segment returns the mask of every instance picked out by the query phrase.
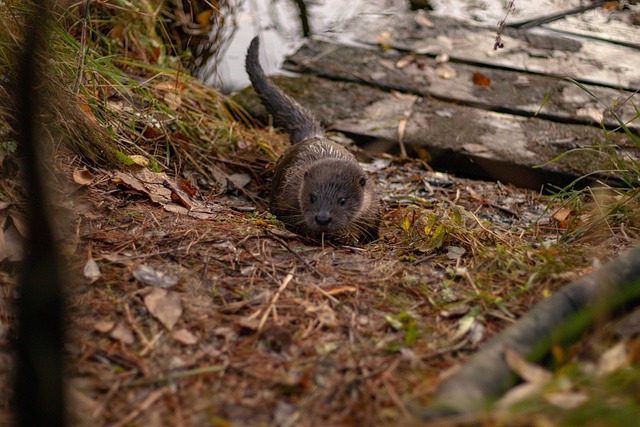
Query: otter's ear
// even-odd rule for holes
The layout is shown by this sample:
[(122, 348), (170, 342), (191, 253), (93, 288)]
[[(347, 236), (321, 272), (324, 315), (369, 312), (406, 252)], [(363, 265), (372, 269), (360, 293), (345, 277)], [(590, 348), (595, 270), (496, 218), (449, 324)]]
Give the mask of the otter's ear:
[(305, 180), (309, 179), (310, 175), (310, 173), (308, 170), (304, 172), (304, 178)]
[(362, 175), (361, 177), (360, 175), (359, 182), (360, 186), (364, 187), (366, 184), (367, 180), (366, 176)]

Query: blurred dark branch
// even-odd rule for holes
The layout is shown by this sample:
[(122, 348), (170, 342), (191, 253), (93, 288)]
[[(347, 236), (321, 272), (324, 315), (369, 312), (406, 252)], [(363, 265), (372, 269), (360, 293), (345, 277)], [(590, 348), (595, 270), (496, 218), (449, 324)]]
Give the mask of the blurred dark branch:
[(53, 235), (47, 210), (47, 193), (44, 183), (42, 154), (46, 152), (41, 140), (44, 134), (41, 116), (43, 102), (42, 89), (43, 55), (47, 52), (48, 5), (46, 0), (35, 0), (32, 5), (32, 12), (26, 17), (24, 47), (15, 76), (15, 92), (20, 152), (23, 162), (23, 174), (27, 191), (27, 233), (17, 307), (18, 316), (17, 361), (18, 368), (15, 380), (15, 397), (17, 413), (17, 426), (65, 426), (65, 412), (63, 382), (63, 305), (62, 286)]
[(295, 3), (299, 10), (299, 15), (303, 33), (303, 37), (308, 37), (311, 35), (311, 31), (308, 17), (308, 13), (306, 5), (304, 0), (294, 0)]

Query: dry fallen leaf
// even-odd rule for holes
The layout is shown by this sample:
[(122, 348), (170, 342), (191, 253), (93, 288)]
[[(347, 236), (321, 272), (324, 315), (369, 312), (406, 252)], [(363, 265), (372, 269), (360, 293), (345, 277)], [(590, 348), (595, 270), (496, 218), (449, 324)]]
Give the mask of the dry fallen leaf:
[(205, 28), (209, 28), (211, 26), (212, 18), (212, 17), (214, 13), (214, 9), (207, 9), (203, 11), (196, 15), (196, 19), (195, 20), (198, 24), (200, 26)]
[(533, 383), (525, 382), (512, 388), (503, 395), (496, 404), (496, 408), (501, 409), (507, 409), (517, 403), (522, 401), (539, 395), (543, 387), (543, 383)]
[(465, 248), (456, 246), (449, 246), (444, 249), (448, 250), (446, 255), (448, 259), (453, 260), (459, 259), (460, 257), (466, 253), (466, 252)]
[(444, 64), (436, 68), (436, 75), (441, 78), (447, 80), (453, 79), (457, 77), (457, 72), (454, 68), (447, 64)]
[(627, 347), (624, 342), (621, 342), (606, 350), (601, 356), (598, 362), (598, 366), (597, 370), (598, 374), (602, 375), (611, 373), (629, 365), (629, 361)]
[(424, 13), (418, 13), (423, 11), (417, 11), (419, 12), (415, 14), (415, 18), (414, 19), (416, 23), (420, 25), (425, 27), (432, 28), (434, 27), (434, 24), (426, 17)]
[(90, 107), (87, 100), (84, 96), (80, 95), (78, 95), (78, 101), (80, 105), (81, 110), (85, 113), (86, 118), (92, 123), (96, 125), (100, 125), (101, 127), (101, 124), (96, 117)]
[(554, 406), (564, 409), (573, 409), (585, 403), (589, 400), (589, 396), (583, 392), (556, 392), (554, 393), (548, 393), (544, 395), (544, 399)]
[(540, 367), (528, 362), (518, 353), (508, 348), (504, 348), (504, 354), (505, 360), (508, 366), (519, 376), (525, 381), (524, 383), (512, 388), (497, 402), (496, 407), (501, 409), (505, 409), (523, 400), (539, 395), (542, 389), (552, 377), (551, 373)]
[(125, 344), (129, 345), (134, 343), (135, 339), (132, 331), (126, 326), (121, 322), (111, 331), (110, 335), (112, 338), (117, 340)]
[(406, 67), (412, 63), (414, 62), (414, 56), (412, 55), (407, 55), (398, 60), (395, 65), (397, 69), (401, 69)]
[(567, 207), (563, 207), (558, 209), (552, 213), (552, 217), (559, 222), (562, 222), (566, 220), (571, 212), (571, 209)]
[(110, 321), (106, 321), (102, 320), (95, 323), (94, 328), (97, 331), (101, 333), (107, 333), (114, 329), (115, 323), (116, 322)]
[(458, 327), (456, 331), (450, 341), (456, 341), (462, 338), (468, 334), (472, 329), (474, 325), (477, 321), (476, 319), (476, 315), (470, 313), (459, 319), (458, 323)]
[(177, 284), (177, 279), (167, 273), (157, 270), (150, 266), (146, 265), (138, 265), (133, 272), (134, 277), (144, 284), (165, 289), (173, 287)]
[(520, 354), (506, 347), (504, 351), (505, 360), (507, 364), (519, 377), (528, 382), (535, 383), (539, 383), (543, 384), (547, 382), (551, 379), (552, 375), (550, 372), (525, 360)]
[(12, 223), (3, 233), (0, 229), (1, 236), (0, 237), (0, 261), (6, 260), (13, 262), (21, 261), (23, 258), (23, 243), (24, 239), (16, 227)]
[(302, 304), (305, 306), (305, 313), (312, 313), (316, 314), (318, 320), (324, 325), (328, 327), (333, 327), (338, 325), (337, 318), (334, 310), (328, 305), (324, 303), (320, 304), (312, 304), (306, 302)]
[(89, 284), (93, 283), (99, 279), (101, 275), (101, 270), (96, 261), (90, 258), (85, 265), (83, 273), (85, 278), (89, 279)]
[(178, 293), (159, 288), (153, 288), (144, 298), (144, 303), (151, 314), (155, 317), (169, 330), (171, 330), (182, 314), (183, 309), (181, 299)]
[(136, 178), (127, 173), (120, 172), (116, 172), (111, 181), (119, 185), (125, 185), (130, 188), (143, 194), (148, 194), (148, 192), (145, 188), (143, 184)]
[(147, 167), (148, 167), (150, 163), (148, 159), (146, 157), (139, 155), (129, 155), (129, 158), (136, 164), (140, 166)]
[(81, 168), (83, 169), (78, 169), (74, 170), (73, 175), (74, 182), (80, 185), (88, 185), (92, 183), (96, 176), (86, 168)]
[(346, 286), (336, 286), (326, 289), (325, 290), (326, 294), (332, 295), (336, 295), (348, 292), (355, 292), (357, 291), (357, 287), (352, 286), (348, 286), (344, 285)]
[(472, 75), (472, 81), (474, 85), (482, 87), (488, 87), (491, 85), (491, 81), (488, 77), (483, 74), (478, 72), (474, 72)]
[(391, 39), (393, 36), (391, 32), (390, 32), (385, 31), (380, 33), (375, 37), (374, 42), (378, 44), (383, 44)]
[(440, 311), (440, 315), (445, 318), (449, 318), (462, 316), (469, 312), (471, 307), (465, 303), (460, 303), (462, 304), (457, 304), (444, 310)]
[(584, 117), (589, 118), (593, 120), (598, 123), (602, 122), (603, 118), (603, 111), (596, 107), (587, 107), (581, 108), (576, 110), (576, 115), (579, 117)]
[(179, 329), (171, 333), (172, 338), (181, 343), (185, 345), (192, 345), (198, 343), (198, 338), (194, 334), (189, 331), (185, 329)]

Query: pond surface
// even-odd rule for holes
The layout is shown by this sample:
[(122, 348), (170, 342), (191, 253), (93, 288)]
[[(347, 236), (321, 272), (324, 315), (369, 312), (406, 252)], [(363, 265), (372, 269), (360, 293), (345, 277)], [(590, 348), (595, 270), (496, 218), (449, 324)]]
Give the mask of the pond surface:
[[(229, 0), (233, 16), (227, 17), (223, 32), (225, 41), (217, 56), (211, 57), (199, 72), (199, 76), (207, 83), (227, 93), (242, 89), (250, 82), (244, 70), (244, 60), (247, 48), (254, 35), (261, 36), (261, 57), (263, 66), (268, 74), (277, 73), (285, 57), (294, 52), (303, 39), (300, 11), (295, 0)], [(409, 1), (379, 0), (305, 0), (311, 35), (336, 40), (345, 43), (354, 43), (349, 38), (349, 33), (358, 16), (394, 14), (399, 10), (409, 8)], [(510, 2), (503, 0), (431, 0), (432, 13), (494, 26), (505, 17)], [(516, 22), (525, 19), (565, 11), (584, 3), (579, 0), (513, 0), (515, 7), (509, 15), (508, 22)]]

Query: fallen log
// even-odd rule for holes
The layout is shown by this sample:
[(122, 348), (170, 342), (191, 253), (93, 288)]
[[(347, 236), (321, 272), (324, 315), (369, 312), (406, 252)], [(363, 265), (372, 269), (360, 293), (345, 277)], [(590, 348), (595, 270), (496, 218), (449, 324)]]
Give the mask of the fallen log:
[(417, 415), (425, 421), (479, 412), (486, 408), (503, 393), (516, 383), (517, 379), (505, 361), (503, 353), (505, 348), (513, 350), (533, 362), (540, 362), (548, 355), (553, 345), (566, 345), (577, 340), (598, 321), (614, 313), (618, 315), (640, 300), (640, 246), (626, 252), (598, 270), (566, 286), (547, 299), (539, 303), (516, 323), (491, 339), (456, 373), (441, 384), (432, 402), (428, 407), (417, 410)]

